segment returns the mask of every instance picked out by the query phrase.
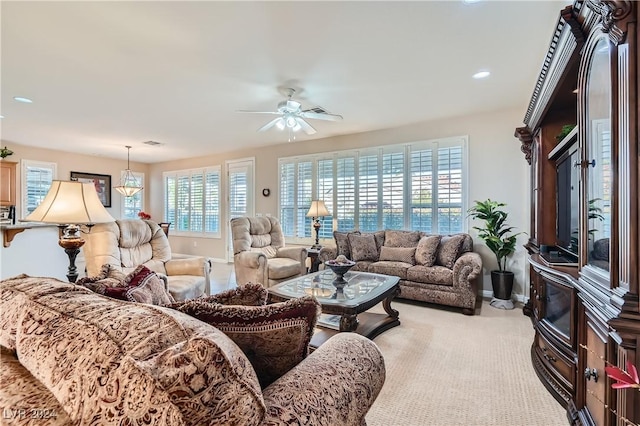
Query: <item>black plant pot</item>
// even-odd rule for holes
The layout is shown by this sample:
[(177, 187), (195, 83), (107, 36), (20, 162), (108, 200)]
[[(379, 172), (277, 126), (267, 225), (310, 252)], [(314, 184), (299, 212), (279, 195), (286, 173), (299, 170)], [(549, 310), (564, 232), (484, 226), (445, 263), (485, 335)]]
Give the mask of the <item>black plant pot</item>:
[(492, 286), (494, 297), (498, 299), (505, 300), (510, 300), (513, 287), (514, 279), (514, 273), (509, 271), (504, 271), (492, 270), (491, 273)]

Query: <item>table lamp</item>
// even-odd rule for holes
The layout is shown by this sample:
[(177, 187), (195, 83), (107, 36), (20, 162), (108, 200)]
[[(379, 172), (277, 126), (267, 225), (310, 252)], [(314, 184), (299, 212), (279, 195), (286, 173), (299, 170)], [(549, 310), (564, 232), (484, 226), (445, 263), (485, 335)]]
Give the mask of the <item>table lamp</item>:
[(315, 244), (310, 248), (318, 250), (322, 247), (319, 243), (319, 231), (322, 225), (319, 219), (320, 217), (331, 216), (323, 200), (313, 200), (309, 209), (306, 215), (308, 217), (312, 217), (313, 223), (313, 227), (315, 231)]
[(75, 260), (85, 242), (80, 236), (80, 229), (78, 225), (85, 224), (91, 226), (96, 223), (113, 222), (114, 218), (106, 210), (99, 199), (93, 183), (85, 183), (74, 181), (64, 181), (54, 180), (47, 194), (41, 204), (30, 214), (24, 219), (28, 222), (57, 223), (62, 232), (58, 243), (65, 251), (69, 258), (69, 263), (67, 279), (74, 284), (78, 276)]

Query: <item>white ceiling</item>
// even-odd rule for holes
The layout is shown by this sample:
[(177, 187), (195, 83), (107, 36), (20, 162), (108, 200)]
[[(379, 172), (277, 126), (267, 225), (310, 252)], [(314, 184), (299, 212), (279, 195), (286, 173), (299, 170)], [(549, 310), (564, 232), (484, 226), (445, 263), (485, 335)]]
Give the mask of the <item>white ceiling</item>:
[[(16, 2), (1, 1), (1, 126), (3, 145), (13, 143), (115, 158), (126, 158), (125, 145), (132, 145), (131, 160), (150, 163), (286, 142), (287, 134), (274, 129), (259, 134), (255, 131), (273, 116), (236, 113), (240, 109), (275, 110), (285, 87), (298, 87), (303, 107), (320, 106), (345, 118), (340, 122), (310, 121), (318, 131), (314, 138), (362, 132), (436, 119), (510, 107), (524, 108), (530, 97), (561, 9), (568, 1), (491, 1), (469, 4), (456, 0), (437, 2), (213, 2), (159, 1), (123, 2)], [(473, 80), (470, 76), (483, 68), (493, 72), (487, 80)], [(31, 97), (33, 104), (17, 103), (13, 96)], [(141, 143), (150, 140), (163, 143), (153, 148)], [(312, 139), (301, 133), (299, 140)]]

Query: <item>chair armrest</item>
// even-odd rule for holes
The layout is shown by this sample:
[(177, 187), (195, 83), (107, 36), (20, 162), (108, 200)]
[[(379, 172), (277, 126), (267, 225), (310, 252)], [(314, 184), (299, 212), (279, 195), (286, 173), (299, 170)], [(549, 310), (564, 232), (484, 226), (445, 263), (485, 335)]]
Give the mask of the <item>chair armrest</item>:
[(237, 263), (241, 266), (256, 269), (262, 265), (266, 265), (267, 258), (265, 254), (261, 252), (244, 251), (239, 253), (235, 254), (234, 259), (234, 263)]
[(285, 258), (290, 258), (294, 260), (300, 260), (304, 263), (306, 259), (307, 255), (306, 248), (304, 247), (284, 247), (277, 249), (276, 257)]
[(378, 395), (384, 383), (386, 374), (384, 360), (377, 346), (370, 340), (354, 333), (340, 333), (331, 338), (299, 364), (262, 391), (267, 411), (262, 425), (270, 426), (298, 424), (359, 426), (364, 424), (365, 416)]
[(207, 276), (210, 268), (210, 260), (204, 257), (182, 257), (183, 255), (178, 258), (173, 258), (165, 263), (165, 266), (168, 276), (176, 275), (186, 275)]
[(453, 287), (473, 288), (477, 294), (476, 284), (477, 278), (481, 274), (482, 268), (482, 260), (479, 254), (474, 252), (466, 252), (457, 259), (453, 268)]

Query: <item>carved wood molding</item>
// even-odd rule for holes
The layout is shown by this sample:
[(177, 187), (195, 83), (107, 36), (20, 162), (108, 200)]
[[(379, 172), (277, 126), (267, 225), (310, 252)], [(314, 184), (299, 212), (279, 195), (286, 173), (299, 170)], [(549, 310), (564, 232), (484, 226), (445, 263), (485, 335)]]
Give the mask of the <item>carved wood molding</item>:
[(586, 37), (579, 20), (575, 8), (571, 6), (566, 6), (560, 13), (562, 18), (569, 26), (578, 46), (582, 46), (586, 39)]
[(532, 159), (532, 154), (533, 136), (530, 130), (526, 127), (520, 127), (515, 130), (514, 136), (520, 140), (521, 144), (521, 151), (525, 154), (525, 158), (530, 166), (531, 165)]
[(603, 32), (608, 33), (610, 40), (617, 45), (622, 43), (626, 37), (626, 33), (620, 28), (616, 24), (627, 17), (632, 12), (632, 5), (630, 0), (587, 0), (588, 7), (601, 17)]

